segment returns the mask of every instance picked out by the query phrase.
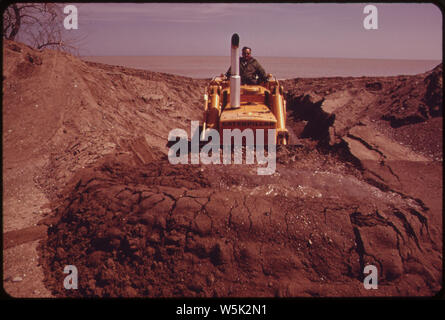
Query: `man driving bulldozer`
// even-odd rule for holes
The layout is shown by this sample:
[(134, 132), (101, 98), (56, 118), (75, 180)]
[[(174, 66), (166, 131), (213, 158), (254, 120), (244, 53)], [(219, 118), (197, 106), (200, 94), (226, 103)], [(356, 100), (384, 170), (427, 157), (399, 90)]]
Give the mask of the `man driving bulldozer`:
[[(265, 71), (258, 61), (251, 56), (251, 48), (247, 47), (243, 47), (242, 52), (242, 56), (240, 59), (240, 70), (241, 84), (249, 84), (247, 85), (255, 84), (259, 84), (267, 80), (267, 76)], [(231, 68), (229, 68), (226, 74), (227, 78), (231, 76)]]

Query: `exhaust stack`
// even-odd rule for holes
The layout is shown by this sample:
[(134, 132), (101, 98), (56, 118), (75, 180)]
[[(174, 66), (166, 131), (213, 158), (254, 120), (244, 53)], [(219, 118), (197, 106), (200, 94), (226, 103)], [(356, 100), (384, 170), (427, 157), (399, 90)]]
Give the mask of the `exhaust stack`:
[(239, 63), (239, 37), (236, 33), (232, 35), (231, 42), (231, 67), (230, 90), (230, 102), (231, 108), (240, 108), (240, 86)]

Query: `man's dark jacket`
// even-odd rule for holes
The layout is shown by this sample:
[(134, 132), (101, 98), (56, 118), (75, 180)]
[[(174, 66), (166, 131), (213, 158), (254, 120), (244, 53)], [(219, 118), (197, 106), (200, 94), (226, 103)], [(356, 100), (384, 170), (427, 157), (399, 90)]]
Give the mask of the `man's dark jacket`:
[[(251, 58), (248, 60), (241, 58), (239, 64), (240, 68), (241, 84), (257, 84), (266, 80), (267, 76), (265, 71), (255, 58)], [(231, 69), (230, 67), (226, 74), (227, 77), (230, 77), (231, 73)], [(258, 81), (256, 77), (256, 76), (258, 76)]]

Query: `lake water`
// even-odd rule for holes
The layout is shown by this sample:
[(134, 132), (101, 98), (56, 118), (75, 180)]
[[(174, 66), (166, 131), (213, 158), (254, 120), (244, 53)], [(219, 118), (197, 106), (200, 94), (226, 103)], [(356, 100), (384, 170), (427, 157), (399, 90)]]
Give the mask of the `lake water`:
[[(405, 60), (371, 59), (327, 58), (304, 58), (282, 57), (256, 57), (267, 73), (271, 73), (279, 79), (289, 79), (301, 77), (318, 77), (351, 76), (357, 77), (364, 76), (382, 76), (411, 75), (426, 72), (437, 66), (442, 61), (436, 60)], [(84, 60), (147, 70), (167, 73), (197, 78), (211, 78), (226, 72), (230, 64), (230, 57), (199, 56), (175, 56), (171, 57), (165, 56), (96, 56), (92, 57), (81, 57)]]

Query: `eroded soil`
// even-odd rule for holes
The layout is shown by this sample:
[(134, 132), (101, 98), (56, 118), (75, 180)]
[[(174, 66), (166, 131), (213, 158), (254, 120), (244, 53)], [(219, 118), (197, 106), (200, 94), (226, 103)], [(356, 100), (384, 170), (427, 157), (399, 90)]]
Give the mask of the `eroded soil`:
[[(217, 297), (432, 296), (442, 288), (442, 178), (443, 152), (442, 65), (429, 72), (415, 76), (344, 78), (296, 79), (283, 81), (287, 103), (287, 126), (290, 131), (291, 145), (279, 147), (276, 154), (277, 166), (274, 175), (257, 175), (257, 165), (171, 165), (167, 158), (167, 137), (170, 129), (179, 128), (190, 131), (190, 120), (202, 120), (202, 95), (208, 81), (86, 62), (69, 55), (47, 50), (40, 52), (18, 43), (4, 41), (3, 123), (3, 244), (4, 288), (11, 296)], [(79, 273), (79, 290), (66, 290), (63, 285), (65, 265), (76, 265)], [(371, 264), (378, 268), (379, 290), (367, 290), (363, 288), (364, 267)]]

